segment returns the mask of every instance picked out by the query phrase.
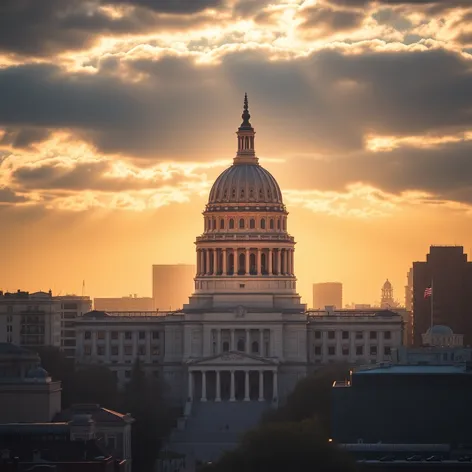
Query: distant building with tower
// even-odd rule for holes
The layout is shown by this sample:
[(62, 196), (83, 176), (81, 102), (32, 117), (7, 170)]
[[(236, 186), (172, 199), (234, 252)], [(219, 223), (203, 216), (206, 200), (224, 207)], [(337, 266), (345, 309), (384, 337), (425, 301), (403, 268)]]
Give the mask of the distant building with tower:
[(342, 283), (338, 282), (326, 282), (324, 283), (317, 283), (313, 284), (313, 309), (323, 309), (327, 306), (333, 306), (334, 308), (339, 310), (343, 308), (342, 301)]
[(152, 281), (153, 299), (154, 305), (153, 309), (163, 311), (174, 311), (182, 308), (184, 304), (188, 303), (189, 296), (194, 290), (194, 281), (196, 265), (177, 264), (175, 265), (152, 265)]
[[(468, 345), (472, 344), (472, 318), (469, 313), (472, 305), (472, 263), (468, 261), (462, 246), (431, 246), (425, 262), (413, 262), (413, 328), (414, 344), (419, 347), (422, 343), (422, 335), (427, 332), (431, 325), (444, 325), (450, 327), (452, 332), (464, 334), (464, 344)], [(433, 284), (432, 297), (425, 298), (424, 291)]]
[(94, 309), (98, 311), (114, 312), (118, 311), (139, 312), (150, 311), (154, 310), (154, 300), (150, 297), (138, 297), (137, 294), (127, 296), (114, 298), (94, 298)]
[(400, 304), (394, 299), (393, 288), (391, 282), (387, 279), (383, 285), (381, 291), (381, 301), (380, 306), (384, 309), (389, 309), (398, 307)]
[(411, 267), (407, 274), (407, 283), (405, 286), (405, 307), (408, 311), (412, 311), (413, 309), (413, 270)]

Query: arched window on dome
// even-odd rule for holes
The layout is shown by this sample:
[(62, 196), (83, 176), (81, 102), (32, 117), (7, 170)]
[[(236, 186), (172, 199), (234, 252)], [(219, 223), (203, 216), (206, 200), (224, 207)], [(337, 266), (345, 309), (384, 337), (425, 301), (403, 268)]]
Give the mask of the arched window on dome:
[(240, 197), (242, 200), (245, 196), (245, 191), (243, 187), (240, 192)]
[(231, 197), (234, 198), (236, 198), (236, 189), (234, 188), (233, 187)]
[(259, 199), (262, 200), (264, 199), (264, 193), (262, 188), (260, 188), (259, 191)]
[(229, 229), (234, 229), (234, 220), (232, 217), (229, 221)]
[(222, 346), (223, 352), (229, 352), (229, 342), (225, 341), (226, 342), (223, 342)]
[(255, 219), (251, 218), (250, 221), (250, 226), (249, 224), (250, 229), (255, 229)]
[(257, 341), (253, 341), (255, 342), (252, 342), (251, 348), (251, 352), (254, 353), (259, 353), (259, 343)]
[(220, 229), (224, 229), (225, 227), (225, 223), (224, 219), (220, 219)]
[(237, 343), (237, 349), (238, 351), (243, 352), (245, 351), (245, 343), (243, 339), (239, 339)]
[(254, 198), (254, 189), (252, 188), (250, 188), (249, 193), (249, 198)]
[(244, 229), (245, 227), (245, 222), (243, 218), (242, 217), (239, 221), (239, 227), (240, 229)]
[(261, 229), (265, 229), (266, 227), (266, 222), (265, 218), (262, 218), (260, 222), (260, 225)]
[(223, 198), (226, 199), (228, 194), (228, 189), (225, 188)]
[(274, 228), (274, 221), (271, 217), (269, 224), (269, 228), (273, 230)]
[(269, 189), (268, 188), (267, 193), (268, 200), (271, 200), (272, 198), (271, 190)]
[(277, 229), (279, 230), (281, 229), (281, 225), (280, 218), (278, 218), (277, 221)]
[(252, 253), (251, 255), (250, 253), (250, 274), (253, 275), (257, 275), (257, 274), (256, 255)]

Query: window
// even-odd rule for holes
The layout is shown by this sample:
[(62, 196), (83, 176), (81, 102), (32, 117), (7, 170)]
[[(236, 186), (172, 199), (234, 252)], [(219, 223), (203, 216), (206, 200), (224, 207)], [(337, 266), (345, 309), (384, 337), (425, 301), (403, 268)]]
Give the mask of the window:
[(234, 187), (232, 190), (231, 196), (232, 198), (236, 198), (236, 190)]
[(370, 332), (369, 336), (371, 340), (373, 339), (377, 339), (377, 332), (375, 331), (370, 331)]
[(105, 354), (105, 347), (103, 346), (97, 346), (97, 355), (102, 356), (106, 355)]
[(12, 315), (8, 315), (7, 318), (7, 323), (11, 323), (13, 322), (13, 318)]
[(315, 331), (314, 333), (315, 339), (321, 339), (322, 335), (322, 332), (320, 331)]
[(244, 352), (245, 348), (245, 344), (244, 340), (240, 339), (239, 339), (237, 343), (237, 350), (241, 352)]
[(264, 218), (262, 218), (260, 222), (260, 225), (261, 229), (265, 229), (266, 227), (266, 222)]
[(357, 346), (356, 349), (356, 355), (361, 356), (359, 355), (363, 355), (363, 346)]
[(355, 337), (356, 340), (362, 340), (363, 338), (363, 332), (361, 331), (357, 331)]
[(384, 355), (389, 356), (391, 355), (391, 348), (389, 346), (385, 346), (387, 347), (384, 347)]
[(107, 447), (111, 449), (112, 450), (114, 450), (116, 446), (116, 441), (115, 437), (112, 437), (108, 436), (107, 443)]
[(244, 198), (245, 194), (244, 188), (242, 188), (240, 192), (240, 198)]
[(254, 229), (255, 227), (255, 221), (254, 219), (250, 219), (250, 229)]
[(222, 348), (223, 352), (229, 352), (229, 342), (225, 341), (226, 342), (223, 342)]
[(349, 331), (342, 331), (342, 339), (346, 339), (345, 340), (349, 339)]
[(89, 340), (91, 339), (91, 332), (89, 331), (85, 331), (84, 334), (84, 339)]
[(133, 350), (132, 346), (124, 346), (124, 354), (129, 356), (132, 355), (133, 351)]
[(153, 374), (155, 378), (159, 378), (159, 370), (155, 370), (154, 369)]
[(12, 328), (14, 328), (10, 325), (7, 325), (7, 332), (11, 333), (13, 330)]
[(113, 356), (117, 356), (119, 354), (119, 350), (118, 346), (112, 346), (111, 349), (111, 353)]
[(118, 338), (118, 332), (116, 331), (111, 331), (111, 339), (113, 340), (117, 340)]
[(372, 356), (376, 356), (377, 354), (377, 346), (370, 346), (370, 355)]
[(78, 307), (77, 303), (64, 303), (63, 305), (63, 309), (66, 310), (77, 310)]
[(278, 219), (277, 222), (277, 229), (280, 230), (281, 226), (280, 219)]
[(240, 289), (241, 288), (245, 288), (245, 284), (239, 284)]
[(240, 229), (244, 229), (245, 225), (244, 219), (241, 218), (239, 221), (239, 227)]
[(102, 340), (106, 339), (105, 338), (105, 331), (98, 331), (97, 334), (97, 339)]
[(74, 347), (76, 344), (76, 340), (74, 339), (65, 339), (63, 343), (64, 346), (69, 347)]
[(62, 323), (62, 326), (65, 328), (74, 328), (75, 326), (74, 322), (72, 321), (66, 321)]
[(138, 346), (138, 355), (142, 355), (142, 356), (146, 355), (146, 346), (142, 345)]
[(349, 356), (349, 348), (347, 347), (343, 347), (342, 350), (342, 355), (345, 356)]
[(335, 331), (328, 331), (328, 339), (335, 339)]
[(75, 337), (75, 331), (73, 330), (67, 330), (63, 332), (63, 337)]
[(254, 341), (252, 344), (251, 348), (251, 352), (254, 353), (258, 353), (259, 351), (259, 345), (257, 341)]
[(159, 339), (159, 331), (152, 331), (152, 339), (157, 340), (155, 339)]
[(158, 346), (154, 346), (151, 348), (151, 352), (152, 356), (158, 356), (160, 355), (160, 351)]
[(63, 313), (63, 318), (66, 319), (73, 319), (77, 317), (77, 312), (65, 312), (67, 313)]
[(231, 218), (229, 221), (229, 229), (234, 229), (234, 219)]
[(384, 339), (389, 339), (387, 340), (391, 339), (391, 332), (389, 331), (385, 331), (384, 334)]
[(139, 331), (139, 338), (140, 340), (144, 340), (145, 338), (145, 331)]
[(130, 331), (125, 331), (125, 339), (127, 340), (131, 340), (132, 338), (132, 332)]
[(91, 355), (91, 346), (85, 346), (84, 349), (84, 354), (87, 355)]
[(336, 351), (335, 347), (334, 346), (330, 346), (329, 348), (328, 346), (328, 355), (333, 356), (335, 355)]
[(220, 219), (220, 229), (224, 229), (225, 225), (225, 223), (224, 219)]
[(131, 370), (125, 370), (125, 377), (126, 379), (130, 379), (131, 377)]
[(314, 351), (315, 355), (320, 356), (322, 355), (321, 346), (315, 346)]
[(269, 226), (270, 229), (274, 229), (274, 220), (272, 219), (270, 219)]

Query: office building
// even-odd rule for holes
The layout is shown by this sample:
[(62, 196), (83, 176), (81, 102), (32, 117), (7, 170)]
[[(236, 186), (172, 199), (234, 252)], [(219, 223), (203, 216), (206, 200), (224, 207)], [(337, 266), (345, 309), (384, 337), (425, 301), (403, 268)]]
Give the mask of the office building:
[[(472, 344), (472, 317), (470, 313), (472, 302), (472, 263), (467, 261), (467, 256), (461, 246), (432, 246), (425, 262), (413, 262), (413, 326), (414, 344), (419, 347), (422, 343), (422, 334), (426, 333), (431, 324), (449, 326), (454, 333), (464, 334), (464, 342), (467, 346)], [(433, 284), (433, 296), (425, 299), (424, 291)]]
[(154, 311), (154, 302), (152, 297), (138, 297), (137, 294), (132, 295), (116, 298), (94, 298), (94, 310), (109, 312), (137, 312)]
[(184, 304), (188, 303), (189, 296), (194, 290), (195, 265), (175, 264), (177, 265), (152, 265), (152, 279), (153, 297), (154, 305), (153, 309), (161, 311), (175, 311), (181, 309)]
[(336, 282), (327, 282), (325, 283), (317, 283), (313, 284), (313, 309), (323, 309), (328, 306), (332, 306), (336, 309), (343, 309), (342, 300), (342, 283)]

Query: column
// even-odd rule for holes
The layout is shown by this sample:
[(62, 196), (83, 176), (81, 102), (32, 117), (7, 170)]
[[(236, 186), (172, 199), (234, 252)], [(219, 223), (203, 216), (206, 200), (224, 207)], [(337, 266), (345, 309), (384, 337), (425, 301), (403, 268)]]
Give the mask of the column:
[(281, 257), (281, 251), (280, 247), (277, 251), (277, 269), (276, 271), (277, 275), (281, 275), (281, 266), (282, 262)]
[(265, 330), (261, 329), (259, 331), (260, 338), (259, 345), (259, 355), (262, 356), (263, 356), (264, 350), (264, 345), (263, 347), (264, 339), (264, 331)]
[(230, 374), (231, 374), (230, 393), (230, 401), (235, 401), (235, 378), (234, 374), (235, 374), (234, 370), (231, 370)]
[(245, 265), (246, 275), (249, 275), (250, 267), (249, 268), (250, 258), (250, 252), (249, 248), (246, 248), (245, 251)]
[(249, 370), (246, 370), (245, 373), (245, 394), (244, 401), (250, 401), (249, 381)]
[(193, 401), (193, 378), (192, 371), (188, 371), (188, 398), (191, 400), (189, 401)]
[(209, 249), (205, 249), (206, 257), (206, 275), (210, 275), (211, 274), (210, 267), (210, 251)]
[(292, 274), (291, 261), (291, 251), (289, 248), (286, 253), (286, 257), (287, 261), (286, 260), (287, 266), (287, 274), (290, 275)]
[(264, 380), (263, 373), (264, 373), (261, 369), (259, 372), (259, 396), (258, 401), (264, 401), (264, 389), (263, 380)]
[(200, 252), (200, 275), (205, 275), (205, 250), (201, 249)]
[(269, 249), (268, 256), (268, 274), (271, 275), (272, 275), (273, 270), (272, 263), (273, 252), (272, 249)]
[(221, 329), (217, 329), (217, 347), (216, 352), (218, 355), (221, 351)]
[(246, 353), (250, 353), (250, 331), (251, 330), (247, 329), (245, 331), (245, 351)]
[(223, 250), (222, 248), (222, 275), (227, 275), (227, 251), (225, 247)]
[(206, 394), (206, 371), (203, 370), (202, 373), (202, 395), (201, 400), (202, 402), (206, 402), (207, 401)]
[(273, 400), (278, 399), (278, 386), (277, 371), (274, 371), (273, 374)]
[(234, 351), (235, 349), (235, 331), (236, 330), (232, 329), (230, 331), (231, 344), (230, 342), (230, 351)]
[(220, 402), (221, 400), (221, 394), (220, 375), (220, 371), (218, 370), (216, 370), (216, 396), (215, 400), (216, 402)]
[(295, 273), (294, 266), (294, 249), (291, 249), (291, 265), (292, 275), (296, 274)]
[(261, 249), (259, 248), (257, 248), (257, 274), (259, 277), (262, 273), (261, 268)]

